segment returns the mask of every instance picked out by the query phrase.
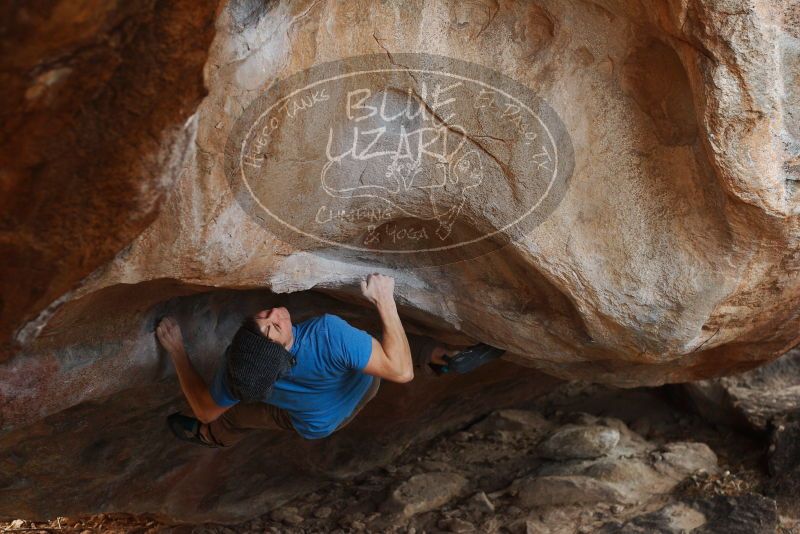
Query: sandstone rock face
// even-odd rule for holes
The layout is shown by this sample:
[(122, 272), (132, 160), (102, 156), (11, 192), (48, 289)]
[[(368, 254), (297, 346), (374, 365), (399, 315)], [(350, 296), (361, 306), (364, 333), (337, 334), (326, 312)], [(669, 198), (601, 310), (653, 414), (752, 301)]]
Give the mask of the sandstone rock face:
[[(37, 299), (5, 298), (5, 310), (40, 310), (62, 297), (50, 311), (17, 332), (17, 339), (29, 342), (24, 352), (43, 355), (33, 336), (52, 314), (65, 317), (77, 306), (99, 306), (105, 287), (135, 293), (137, 284), (166, 277), (190, 286), (241, 288), (265, 287), (279, 293), (322, 288), (344, 299), (358, 299), (357, 278), (378, 268), (395, 276), (403, 314), (427, 332), (464, 341), (479, 339), (507, 349), (509, 359), (559, 375), (627, 385), (664, 383), (733, 372), (770, 360), (795, 343), (798, 329), (796, 264), (798, 204), (793, 185), (798, 178), (797, 69), (797, 7), (792, 3), (705, 2), (640, 4), (623, 2), (583, 5), (475, 2), (434, 7), (338, 6), (324, 2), (284, 4), (240, 1), (220, 9), (204, 72), (208, 95), (182, 130), (193, 142), (172, 150), (184, 167), (158, 217), (150, 224), (150, 207), (125, 218), (143, 222), (95, 230), (104, 245), (93, 249), (88, 267), (138, 229), (148, 228), (111, 262), (73, 289), (69, 285), (87, 270), (59, 269), (65, 278)], [(536, 227), (499, 250), (465, 261), (425, 268), (379, 255), (364, 264), (340, 246), (328, 245), (309, 253), (275, 237), (236, 201), (225, 173), (224, 148), (242, 111), (273, 83), (321, 63), (355, 55), (377, 53), (390, 64), (394, 54), (422, 53), (450, 57), (497, 71), (534, 90), (564, 125), (574, 153), (574, 165), (561, 202)], [(316, 214), (320, 209), (299, 162), (324, 156), (324, 148), (312, 146), (279, 163), (282, 179), (269, 188), (297, 211)], [(486, 230), (495, 222), (483, 207), (516, 183), (499, 168), (480, 195), (467, 196), (462, 210), (471, 225)], [(31, 259), (22, 258), (6, 278), (8, 291), (28, 291), (30, 276), (40, 275)], [(83, 341), (64, 319), (41, 334), (59, 335), (63, 348)], [(485, 141), (474, 149), (499, 165), (513, 154)], [(81, 209), (85, 219), (102, 226), (113, 217), (89, 205)], [(341, 220), (332, 236), (365, 230), (355, 222)], [(309, 139), (328, 139), (310, 123), (303, 125)], [(67, 253), (44, 244), (36, 248), (66, 260)], [(57, 232), (49, 237), (67, 248), (72, 239)], [(61, 224), (57, 228), (84, 237), (87, 232)], [(188, 92), (157, 88), (151, 93), (171, 92), (185, 97)], [(41, 166), (56, 177), (65, 170)], [(86, 33), (106, 31), (100, 23)], [(56, 265), (43, 258), (37, 268)], [(166, 164), (149, 166), (168, 173)], [(53, 203), (71, 205), (60, 196)]]
[(10, 358), (16, 344), (29, 342), (48, 319), (53, 305), (63, 303), (78, 282), (116, 254), (153, 222), (162, 198), (179, 176), (195, 134), (186, 122), (205, 95), (202, 72), (214, 32), (215, 0), (110, 4), (101, 0), (77, 3), (64, 0), (34, 6), (21, 2), (5, 2), (0, 11), (4, 25), (0, 40), (0, 99), (4, 104), (0, 150), (2, 164), (0, 204), (0, 279), (3, 285), (0, 312), (0, 361)]
[[(409, 329), (455, 343), (485, 342), (507, 349), (507, 359), (556, 375), (628, 386), (683, 381), (745, 370), (775, 358), (798, 342), (799, 251), (800, 102), (800, 12), (796, 2), (694, 1), (514, 2), (273, 2), (233, 0), (216, 9), (212, 2), (146, 3), (140, 8), (57, 2), (49, 15), (33, 14), (16, 3), (2, 9), (12, 31), (3, 35), (3, 99), (14, 112), (4, 117), (2, 221), (2, 334), (9, 345), (0, 367), (0, 420), (2, 427), (54, 432), (41, 419), (77, 405), (141, 390), (143, 398), (166, 400), (158, 382), (174, 373), (157, 351), (151, 327), (163, 313), (180, 310), (198, 367), (209, 373), (241, 315), (265, 303), (296, 303), (298, 315), (345, 310), (355, 319), (370, 314), (359, 294), (358, 279), (375, 270), (395, 276), (400, 311)], [(312, 246), (270, 230), (233, 180), (226, 153), (244, 115), (276, 83), (320, 64), (369, 53), (380, 67), (397, 69), (398, 86), (382, 92), (393, 106), (408, 96), (450, 131), (465, 152), (423, 168), (399, 164), (387, 169), (398, 188), (417, 176), (444, 181), (438, 195), (381, 198), (393, 207), (380, 227), (412, 233), (405, 210), (437, 221), (433, 228), (452, 240), (492, 235), (484, 247), (465, 255), (458, 247), (437, 253), (436, 261), (398, 254), (367, 254), (342, 245), (371, 232), (374, 221), (330, 211), (325, 239)], [(409, 54), (467, 63), (490, 78), (530, 90), (570, 161), (558, 159), (561, 187), (530, 227), (507, 228), (503, 221), (541, 191), (525, 178), (544, 166), (520, 137), (506, 136), (514, 121), (490, 120), (476, 112), (466, 133), (452, 125), (418, 72), (404, 65)], [(312, 121), (303, 113), (336, 93), (317, 93), (318, 100), (299, 100), (298, 120), (269, 131), (281, 152), (265, 141), (256, 155), (273, 178), (257, 192), (296, 216), (317, 217), (321, 212), (318, 165), (330, 155), (329, 134), (362, 117), (324, 114)], [(360, 168), (359, 186), (376, 187), (374, 167), (325, 167), (323, 188), (343, 206), (362, 207), (347, 181)], [(171, 298), (220, 289), (263, 289), (267, 294), (210, 293), (178, 306)], [(353, 107), (363, 112), (378, 101), (362, 100)], [(4, 444), (8, 448), (25, 440), (17, 433)]]

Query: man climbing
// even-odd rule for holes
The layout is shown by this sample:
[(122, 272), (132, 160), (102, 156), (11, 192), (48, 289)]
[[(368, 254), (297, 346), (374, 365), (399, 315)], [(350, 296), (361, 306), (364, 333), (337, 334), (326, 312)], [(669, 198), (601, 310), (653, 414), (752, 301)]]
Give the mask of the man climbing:
[(375, 273), (361, 281), (362, 294), (376, 307), (382, 323), (382, 336), (380, 341), (335, 315), (323, 314), (293, 326), (288, 310), (283, 307), (264, 310), (247, 319), (236, 333), (209, 387), (195, 370), (188, 358), (177, 321), (169, 317), (162, 319), (157, 328), (158, 340), (170, 355), (176, 368), (181, 388), (195, 417), (191, 417), (177, 413), (168, 417), (169, 427), (178, 438), (209, 447), (231, 446), (253, 429), (280, 429), (294, 431), (306, 439), (323, 438), (347, 425), (377, 393), (381, 379), (402, 383), (413, 380), (415, 370), (429, 366), (439, 374), (452, 370), (464, 372), (501, 355), (503, 350), (481, 344), (460, 351), (437, 344), (432, 338), (405, 334), (394, 300), (394, 278)]

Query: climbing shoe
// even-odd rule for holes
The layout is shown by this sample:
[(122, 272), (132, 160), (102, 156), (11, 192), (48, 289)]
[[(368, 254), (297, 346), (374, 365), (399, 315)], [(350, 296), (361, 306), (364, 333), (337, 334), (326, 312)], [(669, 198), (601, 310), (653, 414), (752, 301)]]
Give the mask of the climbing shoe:
[(169, 428), (176, 437), (181, 440), (211, 448), (217, 448), (220, 446), (205, 440), (200, 431), (200, 421), (192, 417), (186, 416), (180, 413), (175, 413), (167, 417), (167, 423)]
[(442, 359), (446, 362), (445, 366), (431, 363), (429, 365), (437, 375), (452, 373), (464, 374), (472, 371), (488, 362), (498, 358), (505, 353), (505, 350), (482, 343), (480, 343), (465, 349), (453, 356), (444, 355)]

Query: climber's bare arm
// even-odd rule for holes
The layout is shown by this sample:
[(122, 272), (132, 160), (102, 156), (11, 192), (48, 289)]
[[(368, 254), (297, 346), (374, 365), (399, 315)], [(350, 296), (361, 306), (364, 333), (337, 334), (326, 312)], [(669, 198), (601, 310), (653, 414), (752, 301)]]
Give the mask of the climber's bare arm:
[(185, 349), (180, 328), (176, 321), (170, 317), (165, 317), (159, 324), (156, 331), (159, 341), (171, 357), (177, 372), (181, 388), (196, 418), (204, 423), (208, 423), (216, 419), (229, 408), (217, 406), (212, 398), (207, 385), (191, 364)]
[(372, 352), (364, 372), (394, 382), (403, 383), (411, 381), (414, 377), (412, 360), (409, 343), (397, 311), (393, 293), (394, 289), (394, 278), (376, 273), (369, 276), (361, 282), (361, 288), (364, 296), (375, 305), (381, 318), (383, 335), (380, 342), (373, 338), (372, 343)]

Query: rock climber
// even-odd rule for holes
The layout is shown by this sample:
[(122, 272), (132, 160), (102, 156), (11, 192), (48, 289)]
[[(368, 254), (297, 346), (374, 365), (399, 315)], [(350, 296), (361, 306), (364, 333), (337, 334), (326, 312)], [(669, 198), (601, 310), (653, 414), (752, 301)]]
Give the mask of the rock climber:
[(361, 290), (364, 297), (376, 307), (382, 323), (382, 335), (380, 341), (335, 315), (326, 313), (294, 325), (286, 307), (266, 309), (245, 320), (230, 343), (209, 387), (192, 366), (184, 346), (179, 325), (171, 316), (160, 320), (156, 330), (157, 338), (174, 362), (181, 389), (195, 417), (174, 413), (167, 418), (169, 428), (180, 439), (209, 447), (229, 447), (255, 429), (290, 430), (307, 439), (321, 439), (346, 426), (376, 394), (382, 379), (404, 384), (414, 379), (414, 370), (428, 366), (439, 375), (452, 368), (457, 372), (465, 372), (501, 355), (504, 350), (480, 344), (461, 350), (440, 344), (429, 338), (405, 333), (394, 301), (394, 278), (375, 273), (361, 281)]

